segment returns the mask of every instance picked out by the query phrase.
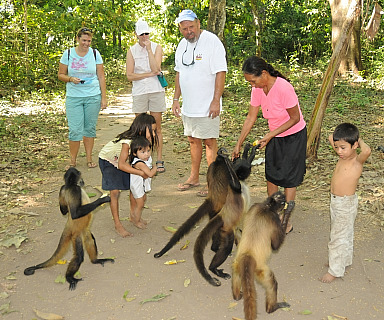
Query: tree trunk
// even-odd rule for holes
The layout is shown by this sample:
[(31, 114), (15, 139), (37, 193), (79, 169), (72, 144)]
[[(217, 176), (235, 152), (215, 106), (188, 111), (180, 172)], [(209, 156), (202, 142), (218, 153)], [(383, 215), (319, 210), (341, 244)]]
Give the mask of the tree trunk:
[(359, 0), (351, 0), (351, 6), (341, 29), (340, 30), (330, 62), (323, 79), (322, 85), (313, 110), (310, 122), (308, 125), (307, 144), (307, 158), (313, 160), (317, 158), (317, 152), (320, 140), (321, 128), (325, 112), (333, 86), (340, 64), (348, 49), (349, 41), (355, 25), (355, 20), (359, 18), (360, 12), (360, 4)]
[[(28, 39), (29, 41), (28, 33), (28, 25), (27, 23), (28, 19), (27, 4), (27, 0), (24, 0), (23, 4), (24, 8), (24, 28), (25, 38), (24, 43), (25, 57), (25, 61), (26, 75), (30, 75), (29, 74), (29, 61), (28, 54), (29, 56), (28, 47)], [(30, 78), (31, 77), (27, 76), (25, 80), (28, 82), (29, 82)]]
[(260, 0), (251, 0), (250, 2), (255, 26), (256, 28), (255, 32), (256, 40), (256, 56), (261, 56), (262, 50), (261, 35), (263, 30), (265, 19), (265, 8), (263, 4)]
[[(360, 31), (361, 29), (361, 18), (360, 16), (355, 19), (350, 38), (350, 42), (346, 53), (340, 62), (339, 71), (342, 74), (351, 71), (358, 75), (358, 70), (362, 70), (361, 53)], [(332, 46), (334, 50), (341, 32), (343, 24), (347, 16), (348, 10), (355, 1), (356, 0), (329, 0), (330, 5), (331, 9), (332, 23)], [(359, 6), (361, 6), (361, 0), (359, 0)]]
[(207, 24), (207, 30), (212, 32), (216, 34), (223, 43), (224, 37), (224, 30), (226, 19), (226, 11), (225, 13), (226, 5), (226, 0), (211, 0), (210, 2), (208, 19)]

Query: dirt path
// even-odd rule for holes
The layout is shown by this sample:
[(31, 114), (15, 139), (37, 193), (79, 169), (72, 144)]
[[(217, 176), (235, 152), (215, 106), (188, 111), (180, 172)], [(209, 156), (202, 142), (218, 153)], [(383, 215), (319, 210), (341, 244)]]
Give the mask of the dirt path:
[[(123, 239), (115, 233), (109, 207), (105, 205), (96, 211), (92, 230), (96, 238), (101, 257), (114, 257), (116, 261), (103, 267), (91, 264), (86, 256), (80, 270), (83, 280), (74, 291), (68, 291), (68, 284), (54, 283), (58, 276), (65, 274), (66, 265), (60, 265), (44, 270), (37, 270), (34, 276), (27, 277), (22, 273), (25, 267), (41, 262), (50, 257), (57, 245), (65, 220), (59, 212), (57, 198), (58, 191), (62, 183), (63, 172), (55, 172), (49, 183), (42, 184), (40, 200), (33, 206), (24, 208), (25, 212), (32, 212), (39, 215), (27, 217), (28, 242), (24, 242), (20, 247), (0, 248), (1, 280), (0, 294), (1, 318), (8, 320), (28, 320), (37, 318), (33, 310), (57, 314), (72, 320), (165, 319), (202, 320), (243, 318), (242, 301), (237, 303), (231, 298), (231, 281), (223, 281), (222, 287), (212, 287), (197, 273), (192, 256), (194, 240), (205, 221), (165, 256), (155, 260), (152, 255), (167, 242), (171, 234), (164, 230), (164, 226), (178, 227), (202, 202), (202, 198), (196, 197), (196, 189), (181, 193), (175, 187), (186, 178), (182, 176), (188, 173), (189, 158), (173, 152), (174, 143), (168, 140), (165, 146), (166, 173), (158, 175), (153, 182), (153, 190), (149, 196), (144, 218), (150, 220), (147, 230), (138, 230), (126, 220), (129, 212), (128, 192), (123, 192), (121, 198), (121, 215), (128, 230), (134, 233), (134, 237)], [(263, 289), (258, 285), (258, 319), (347, 319), (351, 320), (374, 319), (384, 319), (384, 278), (383, 233), (374, 230), (367, 241), (356, 240), (354, 262), (345, 277), (330, 284), (321, 284), (317, 278), (326, 272), (327, 248), (329, 229), (328, 212), (304, 210), (298, 205), (293, 214), (294, 230), (287, 238), (279, 253), (272, 257), (271, 266), (279, 283), (278, 298), (291, 304), (290, 310), (279, 310), (268, 316), (265, 311)], [(96, 155), (103, 145), (130, 125), (133, 116), (122, 112), (118, 104), (100, 117), (95, 148)], [(78, 162), (88, 190), (94, 192), (92, 187), (101, 185), (100, 169), (85, 168), (85, 158)], [(266, 192), (252, 187), (252, 201), (260, 201)], [(167, 295), (163, 300), (156, 302), (139, 303), (159, 294)], [(186, 261), (174, 265), (167, 265), (163, 263), (173, 259)], [(122, 96), (121, 103), (127, 108), (129, 104), (129, 96)], [(187, 240), (191, 242), (187, 250), (178, 250)], [(231, 257), (223, 266), (226, 271), (230, 271)], [(206, 254), (207, 262), (211, 255), (208, 249)], [(165, 137), (171, 128), (165, 128)], [(65, 259), (72, 258), (70, 252)]]

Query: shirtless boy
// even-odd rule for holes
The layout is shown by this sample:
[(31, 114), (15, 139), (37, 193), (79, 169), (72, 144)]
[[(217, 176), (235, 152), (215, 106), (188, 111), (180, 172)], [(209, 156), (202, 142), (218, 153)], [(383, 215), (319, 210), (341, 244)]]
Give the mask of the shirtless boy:
[[(356, 193), (357, 184), (363, 168), (363, 164), (367, 159), (371, 152), (370, 148), (359, 136), (358, 128), (352, 124), (348, 123), (344, 123), (337, 126), (333, 134), (329, 136), (330, 143), (339, 157), (338, 161), (331, 180), (331, 200), (330, 205), (331, 223), (330, 240), (328, 244), (329, 254), (329, 265), (328, 272), (319, 280), (325, 283), (329, 283), (336, 279), (344, 275), (346, 267), (352, 265), (353, 252), (354, 222), (357, 214), (358, 200)], [(359, 146), (361, 151), (358, 155), (357, 151)]]

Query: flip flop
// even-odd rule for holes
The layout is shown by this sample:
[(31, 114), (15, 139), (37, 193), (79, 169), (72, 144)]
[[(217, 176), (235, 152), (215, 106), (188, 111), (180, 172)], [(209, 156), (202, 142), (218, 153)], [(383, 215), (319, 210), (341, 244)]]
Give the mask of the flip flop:
[(208, 193), (208, 190), (206, 189), (202, 189), (204, 190), (201, 190), (197, 192), (197, 196), (202, 197), (207, 197)]
[[(159, 161), (156, 161), (157, 172), (160, 173), (164, 173), (166, 171), (164, 165), (164, 161), (157, 160)], [(161, 169), (163, 170), (158, 170)]]
[(187, 183), (183, 183), (178, 185), (178, 190), (181, 191), (186, 191), (193, 188), (200, 186), (200, 183), (195, 184)]
[(88, 169), (89, 168), (93, 168), (97, 167), (97, 164), (92, 162), (93, 161), (91, 161), (87, 162)]

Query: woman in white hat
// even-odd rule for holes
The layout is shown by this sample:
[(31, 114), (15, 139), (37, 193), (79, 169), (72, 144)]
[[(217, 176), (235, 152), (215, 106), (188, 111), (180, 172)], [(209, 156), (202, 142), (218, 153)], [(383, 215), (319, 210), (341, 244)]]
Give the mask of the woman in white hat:
[(129, 49), (127, 53), (126, 64), (126, 74), (129, 81), (132, 81), (132, 87), (133, 105), (132, 109), (136, 116), (141, 113), (149, 111), (156, 121), (157, 132), (159, 143), (157, 150), (157, 157), (156, 166), (159, 173), (165, 172), (164, 162), (162, 159), (162, 154), (163, 138), (161, 128), (162, 112), (166, 111), (165, 94), (165, 90), (160, 83), (157, 77), (161, 71), (162, 56), (163, 54), (162, 47), (158, 44), (149, 40), (150, 36), (150, 29), (146, 21), (138, 20), (135, 26), (135, 33), (139, 41)]

